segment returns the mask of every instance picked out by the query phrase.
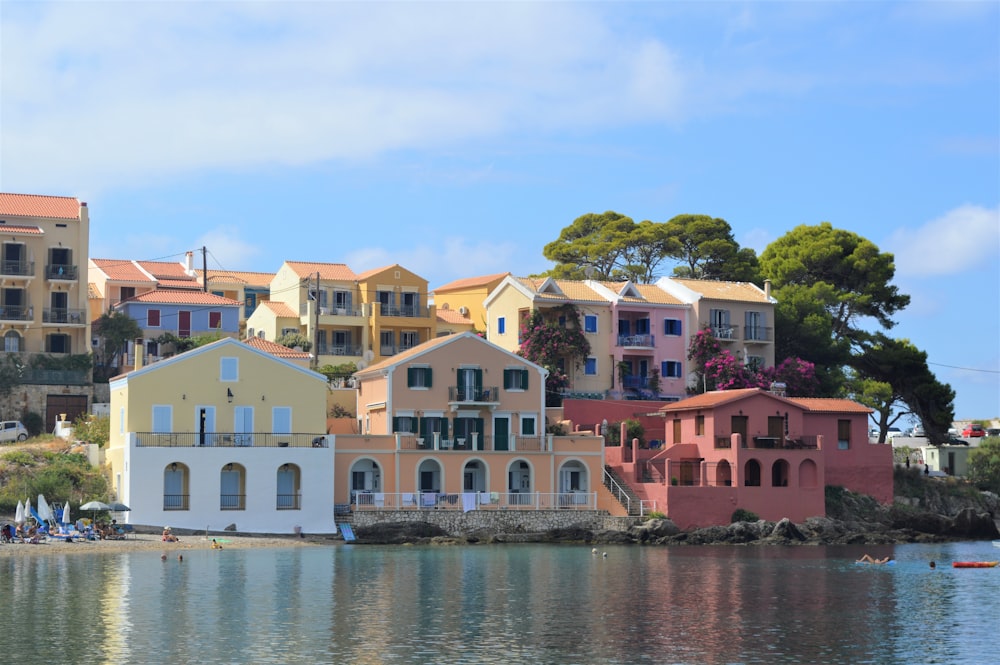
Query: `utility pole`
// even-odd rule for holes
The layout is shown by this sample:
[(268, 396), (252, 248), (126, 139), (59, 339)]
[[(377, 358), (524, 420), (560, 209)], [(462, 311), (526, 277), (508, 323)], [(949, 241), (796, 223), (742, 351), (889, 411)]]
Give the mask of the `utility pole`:
[(318, 342), (318, 331), (320, 312), (320, 272), (317, 270), (316, 275), (314, 305), (314, 309), (313, 344), (312, 369), (315, 370), (318, 368), (318, 357), (319, 353)]
[(203, 273), (203, 292), (207, 292), (207, 250), (205, 246), (201, 248), (203, 259), (202, 271)]

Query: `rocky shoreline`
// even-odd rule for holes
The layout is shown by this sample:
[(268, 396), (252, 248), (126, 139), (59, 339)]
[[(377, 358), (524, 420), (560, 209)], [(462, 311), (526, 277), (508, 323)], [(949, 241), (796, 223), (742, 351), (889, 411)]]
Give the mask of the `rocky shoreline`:
[(1000, 498), (989, 493), (982, 493), (963, 499), (932, 500), (922, 507), (915, 501), (900, 498), (891, 506), (881, 506), (869, 497), (844, 492), (836, 494), (834, 505), (828, 507), (828, 516), (811, 518), (803, 523), (796, 524), (787, 519), (776, 521), (736, 522), (728, 525), (681, 531), (670, 519), (648, 519), (626, 530), (592, 530), (582, 527), (572, 527), (541, 532), (505, 533), (476, 532), (455, 536), (432, 524), (421, 522), (386, 523), (355, 529), (359, 544), (413, 544), (546, 543), (672, 545), (868, 545), (941, 542), (965, 540), (991, 540), (1000, 538), (997, 521), (1000, 516)]

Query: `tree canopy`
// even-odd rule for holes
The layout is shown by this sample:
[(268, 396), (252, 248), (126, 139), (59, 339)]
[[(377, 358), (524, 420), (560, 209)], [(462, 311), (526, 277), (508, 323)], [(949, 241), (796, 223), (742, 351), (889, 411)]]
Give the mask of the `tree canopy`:
[(102, 339), (98, 348), (100, 353), (100, 363), (106, 366), (113, 365), (116, 358), (126, 352), (128, 342), (142, 337), (142, 331), (137, 322), (132, 318), (122, 312), (112, 311), (102, 315), (96, 323), (94, 332)]
[(672, 218), (664, 224), (666, 237), (663, 246), (667, 256), (681, 264), (674, 268), (674, 276), (689, 278), (729, 281), (759, 281), (758, 258), (752, 249), (740, 248), (733, 236), (731, 226), (723, 219), (706, 215), (682, 214)]

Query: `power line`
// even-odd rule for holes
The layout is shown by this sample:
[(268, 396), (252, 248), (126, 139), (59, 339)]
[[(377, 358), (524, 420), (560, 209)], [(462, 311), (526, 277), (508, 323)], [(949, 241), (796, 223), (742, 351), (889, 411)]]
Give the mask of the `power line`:
[(1000, 374), (1000, 370), (996, 370), (988, 369), (964, 367), (930, 362), (928, 360), (927, 364), (936, 366), (965, 371), (969, 371), (996, 374)]

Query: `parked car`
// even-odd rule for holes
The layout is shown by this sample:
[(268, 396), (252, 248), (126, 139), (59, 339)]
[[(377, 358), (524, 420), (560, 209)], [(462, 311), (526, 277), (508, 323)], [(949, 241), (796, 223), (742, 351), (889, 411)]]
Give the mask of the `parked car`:
[(897, 427), (889, 427), (887, 431), (886, 438), (891, 439), (897, 437), (901, 437), (905, 434)]
[(911, 436), (916, 437), (925, 437), (926, 435), (925, 431), (922, 425), (917, 425), (913, 428)]
[(982, 425), (976, 424), (970, 424), (963, 430), (962, 435), (964, 437), (981, 437), (985, 436), (985, 430)]
[(999, 436), (1000, 436), (1000, 428), (987, 428), (986, 432), (986, 436), (994, 437)]
[(2, 421), (0, 424), (0, 442), (15, 441), (25, 441), (28, 437), (28, 433), (24, 425), (19, 421)]

